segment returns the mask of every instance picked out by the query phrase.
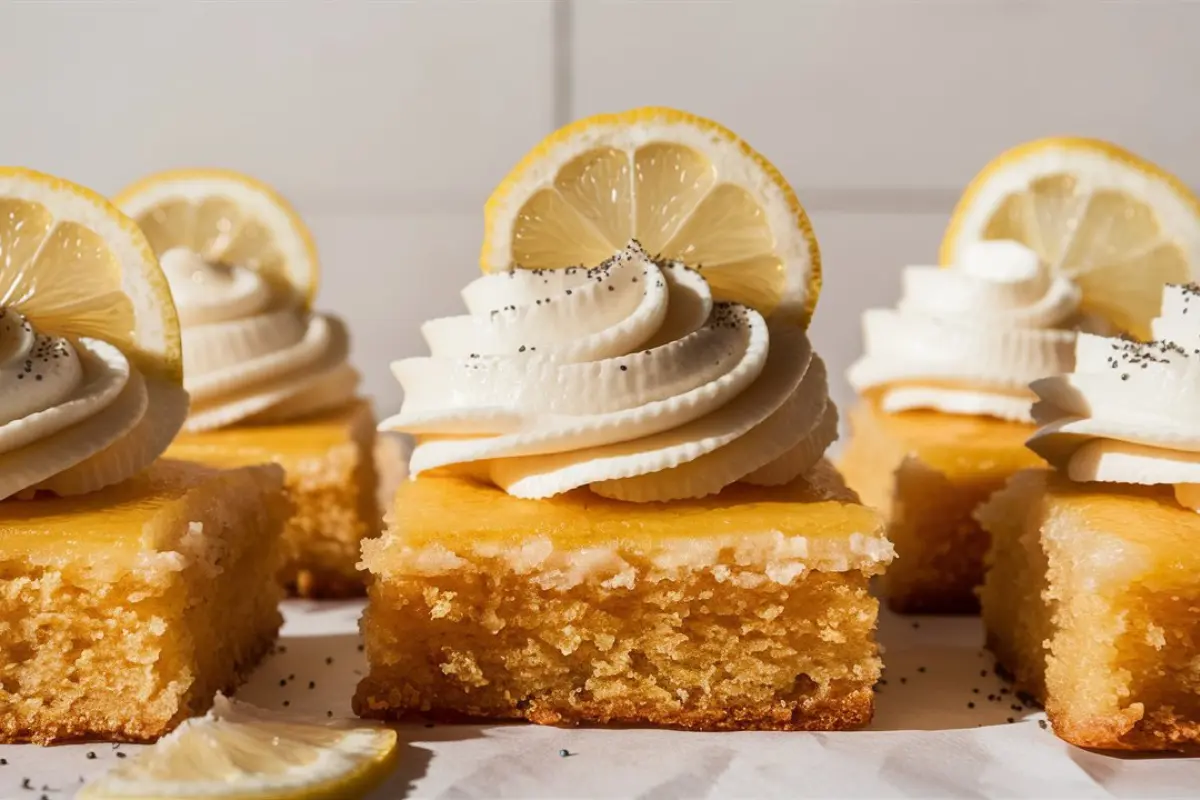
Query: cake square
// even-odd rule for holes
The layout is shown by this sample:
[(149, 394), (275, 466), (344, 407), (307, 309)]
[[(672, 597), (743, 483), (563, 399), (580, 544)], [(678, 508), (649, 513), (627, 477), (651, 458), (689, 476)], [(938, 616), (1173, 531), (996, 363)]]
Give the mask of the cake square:
[(1056, 734), (1074, 744), (1095, 749), (1182, 750), (1200, 746), (1200, 547), (1200, 515), (1176, 503), (1171, 486), (1074, 483), (1063, 475), (1044, 470), (1021, 471), (977, 512), (992, 541), (981, 603), (989, 646), (1015, 679), (1017, 686), (1043, 701)]
[(289, 591), (302, 597), (325, 598), (357, 596), (363, 594), (363, 578), (356, 567), (360, 554), (360, 543), (365, 537), (377, 535), (383, 524), (378, 502), (378, 482), (375, 458), (375, 422), (370, 402), (360, 399), (347, 406), (293, 422), (273, 424), (245, 424), (199, 433), (181, 433), (168, 452), (168, 456), (220, 466), (240, 466), (261, 463), (277, 463), (286, 470), (285, 487), (295, 509), (286, 524), (284, 538), (289, 556), (282, 576)]
[(1031, 425), (981, 416), (950, 414), (927, 410), (883, 412), (876, 395), (868, 394), (852, 409), (849, 422), (854, 433), (839, 465), (849, 485), (860, 494), (864, 502), (880, 510), (889, 521), (888, 533), (898, 556), (882, 578), (882, 590), (890, 608), (901, 613), (978, 613), (976, 591), (983, 581), (983, 559), (988, 541), (972, 512), (1018, 470), (1042, 463), (1024, 444), (1035, 428)]
[(870, 577), (881, 572), (893, 554), (878, 514), (859, 504), (829, 463), (823, 462), (806, 476), (773, 489), (734, 484), (715, 497), (662, 504), (624, 504), (581, 489), (552, 499), (523, 500), (462, 475), (428, 473), (398, 489), (388, 532), (364, 544), (363, 564), (373, 575), (362, 625), (370, 668), (355, 694), (355, 710), (366, 718), (399, 719), (414, 714), (454, 720), (465, 718), (523, 719), (542, 724), (645, 724), (695, 729), (837, 730), (861, 727), (870, 721), (880, 661), (874, 635), (878, 604), (868, 591)]
[(274, 578), (282, 563), (281, 531), (288, 509), (282, 491), (282, 469), (269, 465), (223, 470), (177, 461), (159, 461), (142, 475), (98, 492), (71, 498), (47, 497), (0, 503), (0, 654), (0, 741), (48, 743), (91, 738), (126, 741), (153, 741), (186, 718), (206, 712), (217, 690), (230, 691), (270, 648), (282, 621), (277, 606), (283, 590)]

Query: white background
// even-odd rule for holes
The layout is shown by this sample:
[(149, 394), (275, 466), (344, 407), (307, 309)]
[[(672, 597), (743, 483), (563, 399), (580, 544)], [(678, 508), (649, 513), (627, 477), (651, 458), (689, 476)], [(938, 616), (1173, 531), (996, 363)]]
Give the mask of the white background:
[(380, 2), (119, 2), (93, 1), (0, 4), (0, 162), (41, 168), (110, 193), (150, 170), (189, 165), (239, 168), (275, 184), (296, 203), (315, 231), (326, 271), (319, 304), (348, 318), (355, 336), (355, 358), (382, 413), (395, 410), (401, 396), (386, 367), (391, 358), (420, 353), (419, 320), (458, 309), (457, 289), (476, 272), (483, 200), (517, 159), (551, 129), (581, 115), (651, 103), (676, 106), (718, 119), (739, 132), (782, 169), (811, 213), (824, 254), (826, 285), (814, 326), (814, 340), (833, 368), (835, 398), (848, 399), (841, 373), (860, 348), (858, 317), (864, 306), (894, 302), (901, 265), (932, 261), (953, 200), (978, 167), (1010, 145), (1042, 135), (1069, 133), (1111, 138), (1200, 185), (1200, 3), (1032, 0), (890, 2), (862, 0), (745, 0), (674, 2), (551, 0)]

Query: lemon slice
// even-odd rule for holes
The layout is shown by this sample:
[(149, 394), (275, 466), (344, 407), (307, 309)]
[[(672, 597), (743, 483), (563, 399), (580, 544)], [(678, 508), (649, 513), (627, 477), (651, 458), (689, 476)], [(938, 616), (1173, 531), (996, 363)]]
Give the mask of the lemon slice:
[(311, 234), (292, 206), (273, 189), (256, 179), (228, 170), (199, 169), (167, 171), (151, 175), (120, 192), (113, 201), (140, 225), (157, 256), (175, 247), (189, 248), (210, 262), (242, 266), (259, 271), (278, 288), (289, 288), (298, 297), (310, 304), (318, 287), (319, 263)]
[(820, 289), (820, 256), (809, 219), (790, 186), (772, 165), (735, 134), (714, 122), (668, 108), (642, 108), (619, 114), (598, 115), (570, 124), (545, 139), (512, 170), (487, 202), (481, 263), (485, 272), (598, 264), (635, 239), (653, 256), (682, 261), (701, 270), (718, 298), (743, 302), (770, 316), (808, 324)]
[(91, 337), (107, 341), (118, 348), (147, 375), (179, 386), (183, 380), (179, 324), (167, 282), (146, 239), (136, 224), (98, 194), (64, 180), (23, 168), (0, 167), (0, 308), (16, 308), (42, 333), (70, 337)]
[(1112, 144), (1096, 140), (1058, 137), (1039, 140), (1012, 149), (991, 162), (971, 183), (956, 208), (942, 243), (940, 257), (943, 264), (955, 263), (966, 244), (983, 239), (1014, 239), (1034, 249), (1055, 272), (1071, 276), (1082, 288), (1084, 308), (1109, 320), (1121, 329), (1144, 339), (1150, 336), (1149, 322), (1159, 312), (1162, 284), (1190, 281), (1200, 270), (1200, 202), (1181, 181), (1155, 165)]
[(277, 714), (217, 695), (213, 709), (207, 716), (184, 721), (177, 730), (88, 784), (78, 795), (81, 800), (216, 798), (223, 800), (345, 800), (360, 797), (382, 781), (391, 770), (397, 755), (397, 735), (390, 729), (372, 726), (345, 727), (339, 723), (302, 721), (293, 716)]

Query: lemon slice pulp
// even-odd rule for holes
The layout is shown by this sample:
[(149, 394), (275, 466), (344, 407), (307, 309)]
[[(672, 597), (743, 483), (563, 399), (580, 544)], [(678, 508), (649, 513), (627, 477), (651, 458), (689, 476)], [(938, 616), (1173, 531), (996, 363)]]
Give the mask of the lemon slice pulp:
[(140, 225), (157, 256), (176, 247), (188, 248), (212, 263), (242, 266), (261, 272), (277, 289), (287, 289), (309, 304), (317, 291), (319, 271), (317, 252), (310, 232), (291, 205), (269, 186), (249, 176), (227, 170), (193, 169), (168, 171), (150, 175), (121, 191), (114, 202)]
[(681, 261), (702, 271), (719, 299), (743, 302), (770, 316), (808, 324), (820, 290), (820, 255), (811, 224), (791, 187), (771, 164), (731, 131), (709, 120), (668, 108), (642, 108), (619, 114), (598, 115), (575, 122), (549, 136), (517, 165), (487, 201), (481, 264), (485, 271), (596, 265), (635, 238), (652, 256)]
[(69, 337), (90, 337), (108, 341), (128, 356), (146, 375), (180, 385), (182, 380), (182, 359), (178, 319), (167, 282), (147, 241), (136, 225), (98, 194), (64, 180), (23, 168), (0, 167), (0, 308), (15, 308), (43, 333)]
[(397, 753), (397, 733), (387, 728), (363, 725), (349, 727), (327, 722), (309, 722), (290, 716), (274, 713), (218, 695), (213, 709), (205, 717), (187, 720), (175, 731), (85, 786), (78, 796), (83, 800), (218, 798), (224, 800), (344, 800), (360, 797), (382, 781), (392, 767)]
[(1181, 181), (1150, 162), (1109, 143), (1089, 139), (1058, 137), (1035, 141), (1010, 150), (991, 162), (970, 184), (955, 211), (942, 243), (940, 258), (943, 264), (954, 263), (967, 244), (982, 239), (1014, 239), (1034, 249), (1055, 273), (1068, 275), (1081, 286), (1084, 308), (1142, 339), (1150, 336), (1150, 322), (1159, 312), (1162, 284), (1190, 281), (1200, 268), (1200, 202)]

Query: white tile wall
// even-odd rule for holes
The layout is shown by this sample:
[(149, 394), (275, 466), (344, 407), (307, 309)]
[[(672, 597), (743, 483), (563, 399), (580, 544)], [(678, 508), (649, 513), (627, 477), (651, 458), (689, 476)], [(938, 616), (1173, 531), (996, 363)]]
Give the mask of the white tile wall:
[(61, 173), (100, 190), (113, 191), (147, 171), (184, 164), (223, 165), (260, 174), (308, 208), (371, 209), (392, 203), (414, 211), (476, 208), (524, 151), (552, 126), (552, 3), (548, 0), (503, 3), (407, 2), (359, 3), (293, 2), (100, 2), (6, 3), (0, 8), (0, 94), (2, 159)]
[(1183, 2), (1104, 2), (981, 0), (894, 2), (862, 0), (661, 3), (633, 2), (577, 2), (573, 8), (573, 113), (585, 114), (643, 104), (672, 104), (727, 122), (775, 162), (811, 204), (848, 189), (933, 190), (948, 203), (984, 162), (1015, 143), (1045, 135), (1071, 133), (1111, 139), (1163, 162), (1194, 183), (1200, 183), (1200, 105), (1191, 100), (1200, 71), (1200, 4)]
[(402, 395), (389, 370), (389, 362), (399, 357), (426, 354), (419, 333), (419, 325), (430, 317), (463, 313), (458, 290), (476, 275), (482, 230), (481, 216), (473, 213), (430, 213), (417, 215), (383, 211), (376, 213), (322, 213), (311, 216), (310, 223), (319, 246), (325, 275), (318, 303), (342, 315), (353, 327), (352, 355), (364, 376), (364, 388), (383, 414), (398, 410)]
[(854, 396), (844, 378), (845, 369), (862, 352), (860, 317), (862, 309), (894, 304), (900, 289), (900, 265), (932, 263), (944, 228), (944, 215), (935, 213), (865, 213), (817, 210), (812, 213), (812, 221), (821, 247), (824, 284), (811, 330), (813, 344), (829, 366), (831, 395), (843, 410)]
[(401, 396), (386, 367), (391, 358), (422, 353), (418, 321), (458, 309), (458, 288), (475, 273), (483, 199), (514, 162), (545, 133), (573, 116), (649, 103), (673, 105), (721, 119), (780, 165), (810, 210), (824, 251), (826, 281), (812, 335), (830, 364), (836, 400), (849, 398), (841, 373), (860, 348), (858, 317), (863, 307), (894, 301), (901, 264), (933, 259), (946, 214), (961, 186), (990, 156), (1024, 139), (1059, 131), (1113, 138), (1200, 184), (1200, 105), (1193, 96), (1200, 69), (1200, 3), (1159, 2), (792, 0), (680, 1), (526, 0), (382, 2), (122, 2), (0, 3), (0, 161), (43, 168), (109, 192), (149, 170), (188, 164), (224, 165), (262, 176), (293, 198), (316, 232), (327, 276), (318, 302), (352, 321), (354, 353), (382, 413), (396, 409)]

